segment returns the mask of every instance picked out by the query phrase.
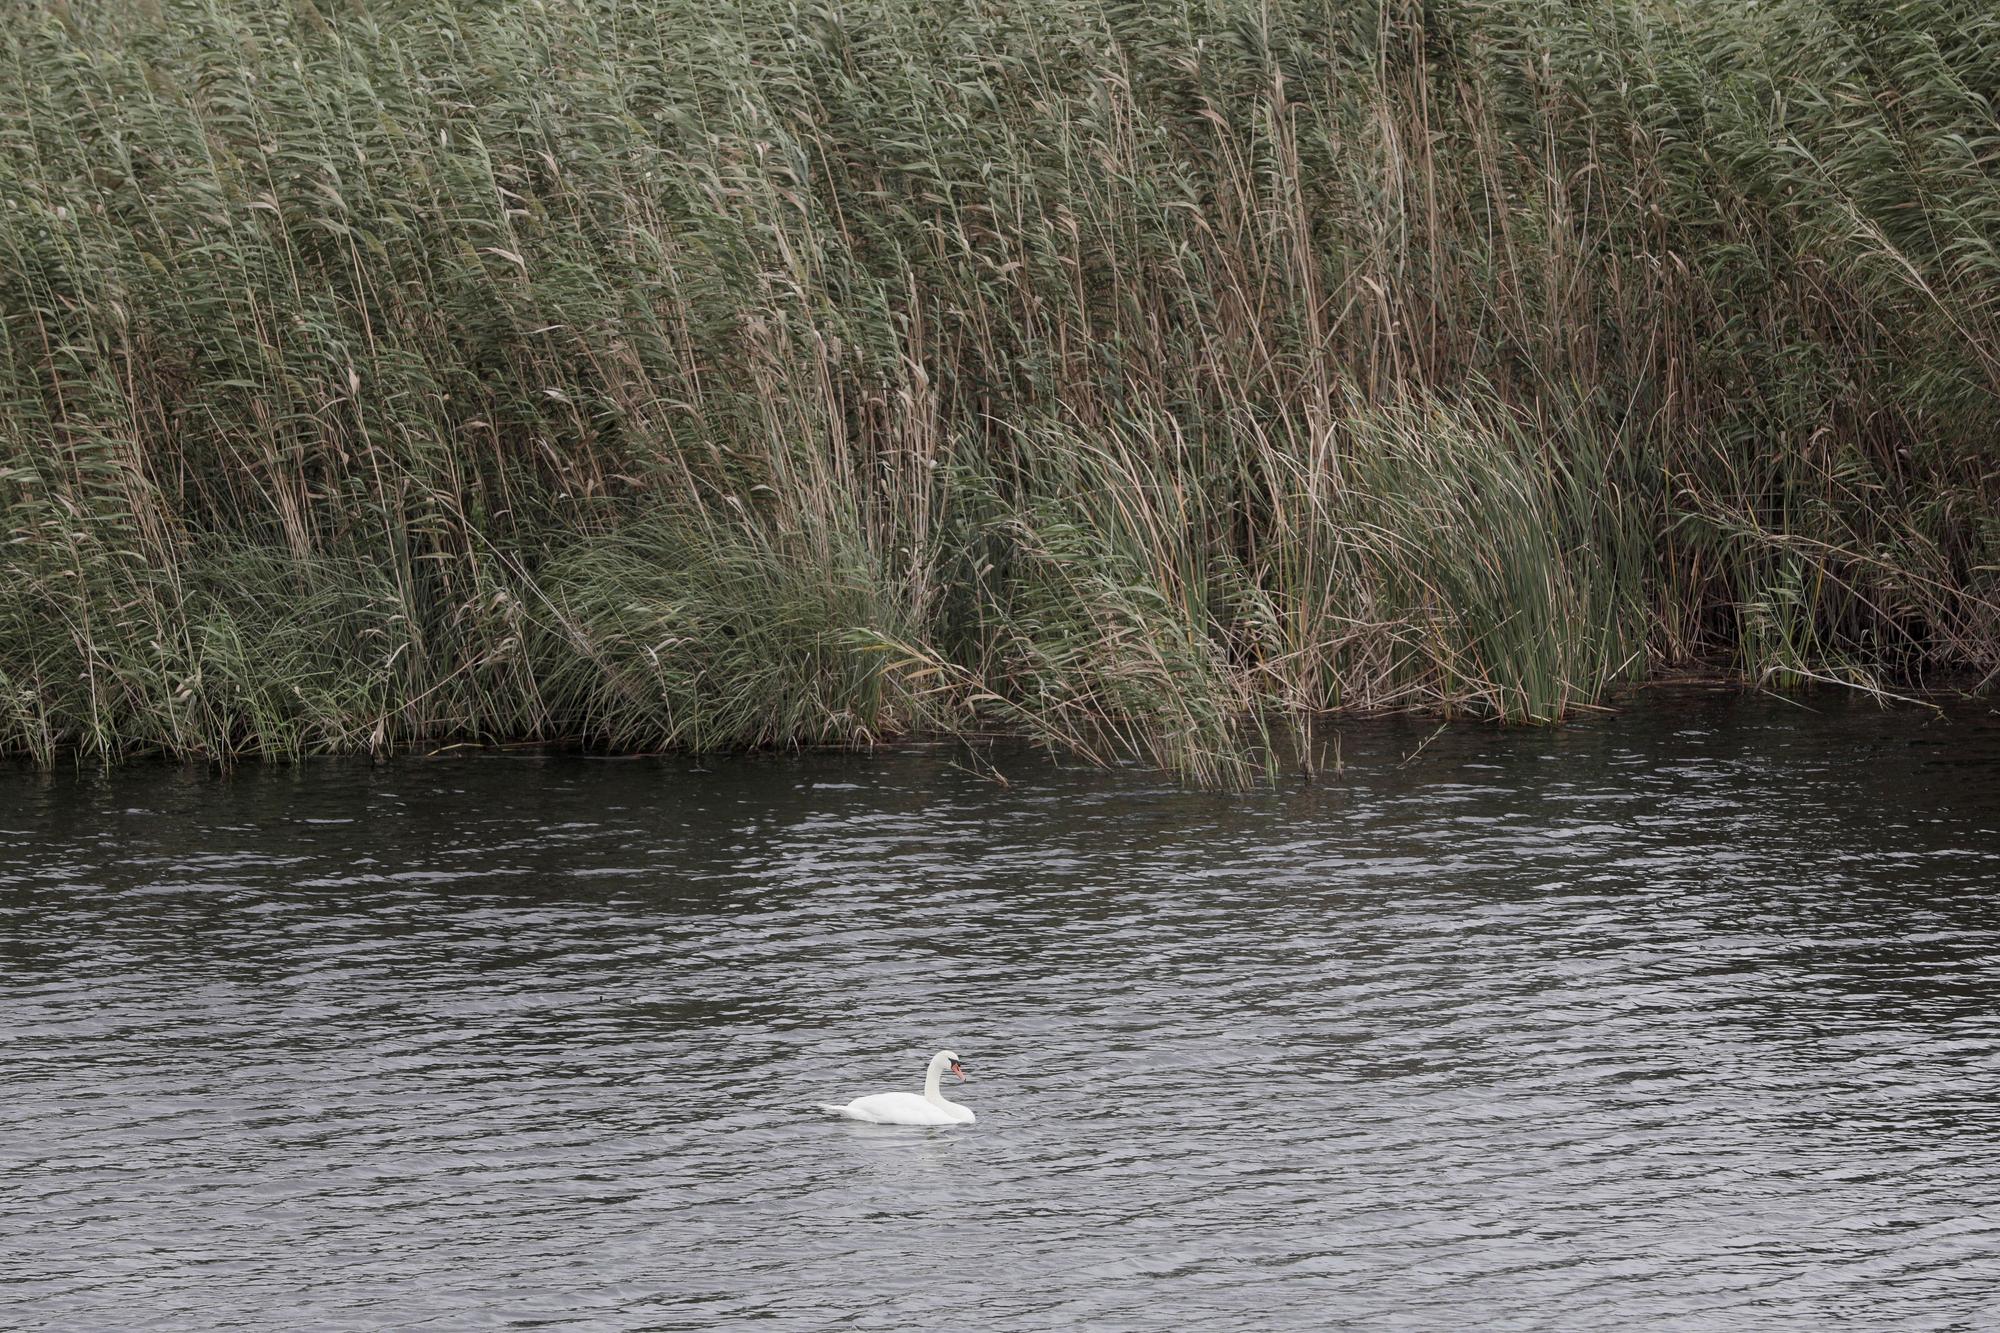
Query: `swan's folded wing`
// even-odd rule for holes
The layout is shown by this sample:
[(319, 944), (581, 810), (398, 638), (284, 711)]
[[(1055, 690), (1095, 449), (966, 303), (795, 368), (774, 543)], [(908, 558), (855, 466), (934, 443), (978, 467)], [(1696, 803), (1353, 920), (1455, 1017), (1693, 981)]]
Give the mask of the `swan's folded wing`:
[(918, 1095), (904, 1092), (890, 1092), (856, 1099), (841, 1111), (852, 1118), (885, 1124), (936, 1125), (956, 1123), (949, 1114)]

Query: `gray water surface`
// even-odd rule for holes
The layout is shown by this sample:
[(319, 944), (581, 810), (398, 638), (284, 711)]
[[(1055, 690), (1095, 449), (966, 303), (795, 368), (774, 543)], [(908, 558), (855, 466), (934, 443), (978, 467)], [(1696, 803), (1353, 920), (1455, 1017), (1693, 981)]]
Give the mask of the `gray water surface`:
[[(1005, 788), (955, 766), (952, 749), (705, 762), (497, 754), (207, 775), (148, 765), (79, 776), (0, 775), (0, 1325), (22, 1328), (722, 1327), (754, 1317), (770, 1328), (1491, 1328), (1994, 1327), (2000, 1292), (2000, 718), (1974, 707), (1939, 722), (1832, 699), (1790, 704), (1674, 692), (1607, 720), (1547, 732), (1381, 722), (1346, 729), (1341, 778), (1236, 797), (1189, 793), (1145, 772), (1092, 774), (1002, 755)], [(902, 1129), (834, 1122), (809, 1105), (919, 1083), (929, 1053), (948, 1044), (971, 1063), (972, 1128)]]

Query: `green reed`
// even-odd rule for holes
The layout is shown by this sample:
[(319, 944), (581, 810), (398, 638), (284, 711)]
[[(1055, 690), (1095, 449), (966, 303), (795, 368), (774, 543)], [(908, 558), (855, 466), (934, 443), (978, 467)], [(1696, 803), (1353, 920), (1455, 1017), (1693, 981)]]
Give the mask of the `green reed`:
[(575, 738), (626, 748), (870, 741), (917, 730), (1011, 730), (1089, 756), (1135, 751), (1205, 782), (1240, 779), (1271, 739), (1330, 708), (1414, 707), (1548, 721), (1654, 670), (1722, 661), (1755, 681), (1887, 682), (2000, 667), (2000, 14), (1980, 3), (1710, 5), (1687, 0), (963, 4), (518, 0), (39, 0), (0, 33), (0, 750), (239, 757), (470, 740)]

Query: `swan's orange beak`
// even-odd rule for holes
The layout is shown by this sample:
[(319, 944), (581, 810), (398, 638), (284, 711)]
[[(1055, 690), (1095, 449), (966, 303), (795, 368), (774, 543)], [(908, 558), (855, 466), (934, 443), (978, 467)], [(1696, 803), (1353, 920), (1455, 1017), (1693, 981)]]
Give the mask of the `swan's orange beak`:
[(954, 1061), (950, 1064), (950, 1071), (961, 1081), (965, 1081), (966, 1077), (965, 1071), (963, 1066), (960, 1062)]

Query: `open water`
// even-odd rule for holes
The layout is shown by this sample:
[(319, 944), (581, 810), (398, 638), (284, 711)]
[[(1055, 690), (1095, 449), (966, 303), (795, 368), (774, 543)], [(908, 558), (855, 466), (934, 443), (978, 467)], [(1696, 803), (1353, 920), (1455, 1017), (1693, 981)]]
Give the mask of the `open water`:
[[(1342, 775), (1243, 795), (1194, 794), (1145, 772), (1091, 773), (1001, 753), (1002, 787), (948, 746), (846, 756), (626, 760), (510, 753), (247, 769), (229, 778), (142, 763), (105, 774), (0, 772), (0, 1327), (41, 1328), (793, 1328), (1042, 1329), (1996, 1327), (2000, 1308), (2000, 717), (1973, 706), (1940, 720), (1833, 698), (1794, 703), (1681, 690), (1647, 695), (1616, 717), (1548, 731), (1377, 721), (1341, 732)], [(811, 1104), (919, 1084), (929, 1054), (948, 1045), (967, 1059), (976, 1126), (946, 1130), (861, 1126), (820, 1116)]]

